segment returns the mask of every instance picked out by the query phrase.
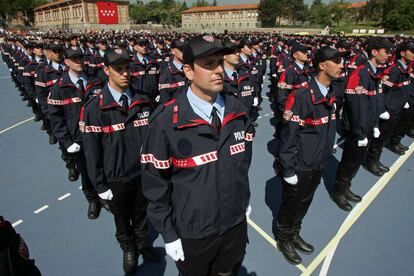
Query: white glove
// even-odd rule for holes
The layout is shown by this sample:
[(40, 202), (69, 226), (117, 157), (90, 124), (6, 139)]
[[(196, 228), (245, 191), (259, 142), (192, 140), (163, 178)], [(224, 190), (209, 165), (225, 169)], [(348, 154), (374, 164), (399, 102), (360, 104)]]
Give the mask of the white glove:
[(156, 95), (155, 101), (158, 102), (159, 102), (160, 98), (160, 95), (158, 95), (157, 97)]
[(265, 76), (263, 76), (262, 79), (265, 80)]
[(298, 181), (297, 175), (296, 175), (289, 177), (285, 177), (284, 180), (288, 183), (292, 185), (296, 185)]
[(165, 246), (166, 253), (175, 261), (177, 262), (179, 260), (184, 261), (185, 259), (181, 241), (181, 239), (179, 239), (175, 241), (170, 243), (166, 243)]
[(374, 138), (378, 138), (380, 135), (380, 130), (379, 129), (375, 127), (373, 130), (373, 136)]
[(278, 76), (275, 74), (273, 74), (272, 77), (276, 78)]
[(255, 97), (253, 100), (253, 106), (257, 106), (258, 104), (258, 97)]
[(246, 218), (248, 218), (249, 220), (250, 216), (252, 209), (250, 203), (246, 209)]
[(410, 106), (408, 102), (406, 102), (404, 106), (404, 109), (409, 109)]
[(386, 111), (381, 114), (379, 116), (380, 119), (387, 120), (390, 118), (390, 114)]
[(39, 101), (37, 97), (35, 100), (36, 103), (39, 103)]
[(368, 139), (366, 138), (362, 140), (358, 140), (358, 147), (366, 147), (368, 143)]
[(111, 190), (112, 189), (108, 189), (106, 192), (100, 193), (98, 194), (101, 199), (106, 200), (112, 200), (113, 196), (113, 194)]
[(67, 148), (67, 152), (70, 153), (76, 153), (80, 151), (80, 145), (76, 143), (73, 143), (72, 145)]

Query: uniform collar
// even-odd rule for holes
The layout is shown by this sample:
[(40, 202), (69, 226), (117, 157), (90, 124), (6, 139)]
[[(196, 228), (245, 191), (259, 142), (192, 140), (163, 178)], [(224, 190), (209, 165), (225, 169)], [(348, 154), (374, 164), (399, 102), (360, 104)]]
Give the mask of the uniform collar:
[(128, 88), (122, 93), (119, 92), (114, 89), (110, 86), (109, 81), (107, 85), (110, 93), (115, 101), (116, 102), (122, 106), (122, 102), (121, 97), (123, 94), (127, 96), (128, 100), (128, 104), (130, 104), (131, 103), (132, 95), (129, 88)]
[(321, 91), (321, 89), (315, 77), (316, 76), (313, 76), (310, 81), (310, 83), (309, 87), (311, 95), (312, 103), (315, 104), (319, 104), (324, 103), (328, 105), (329, 106), (333, 106), (334, 103), (336, 99), (333, 92), (332, 93), (332, 89), (327, 89), (326, 87), (324, 88), (328, 91), (326, 97)]
[(221, 121), (223, 120), (225, 107), (224, 105), (224, 101), (221, 95), (219, 93), (217, 96), (215, 101), (212, 106), (209, 102), (203, 100), (194, 94), (190, 87), (188, 87), (187, 93), (186, 93), (188, 101), (189, 101), (190, 105), (195, 113), (200, 116), (203, 120), (210, 122), (211, 122), (211, 116), (213, 108), (214, 107), (216, 108)]
[(81, 79), (83, 81), (84, 87), (84, 89), (87, 85), (87, 79), (85, 75), (83, 75), (80, 77), (78, 77), (71, 73), (69, 69), (68, 74), (70, 79), (73, 84), (77, 86), (78, 84), (79, 79)]

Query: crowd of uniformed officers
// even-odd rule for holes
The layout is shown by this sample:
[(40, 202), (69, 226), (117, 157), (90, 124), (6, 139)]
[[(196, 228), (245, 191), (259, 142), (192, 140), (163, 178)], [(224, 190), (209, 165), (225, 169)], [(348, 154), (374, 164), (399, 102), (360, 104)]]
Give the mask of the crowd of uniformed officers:
[[(88, 219), (98, 219), (102, 206), (114, 215), (116, 237), (123, 252), (123, 267), (125, 274), (136, 271), (139, 255), (150, 262), (159, 262), (160, 256), (148, 241), (148, 219), (164, 239), (166, 252), (175, 262), (180, 275), (236, 275), (244, 258), (247, 241), (247, 219), (251, 213), (248, 171), (252, 157), (252, 143), (263, 98), (271, 100), (276, 124), (275, 136), (278, 144), (274, 165), (275, 173), (282, 178), (282, 202), (277, 219), (277, 246), (289, 263), (298, 264), (302, 261), (296, 250), (311, 254), (315, 249), (300, 236), (301, 226), (322, 176), (327, 161), (335, 150), (335, 139), (337, 131), (344, 140), (344, 148), (330, 196), (339, 208), (349, 212), (352, 208), (351, 202), (360, 202), (362, 198), (350, 190), (352, 181), (361, 165), (378, 177), (390, 170), (379, 161), (384, 147), (401, 156), (409, 149), (400, 142), (405, 135), (414, 137), (414, 44), (410, 38), (315, 36), (285, 36), (267, 33), (236, 33), (219, 35), (175, 33), (155, 34), (139, 32), (95, 32), (81, 33), (67, 32), (18, 33), (11, 31), (0, 33), (4, 41), (1, 47), (2, 56), (23, 99), (33, 111), (35, 121), (42, 121), (42, 128), (48, 135), (50, 144), (58, 144), (70, 181), (81, 179), (83, 192), (88, 203)], [(270, 76), (270, 89), (266, 98), (261, 94), (266, 73)]]

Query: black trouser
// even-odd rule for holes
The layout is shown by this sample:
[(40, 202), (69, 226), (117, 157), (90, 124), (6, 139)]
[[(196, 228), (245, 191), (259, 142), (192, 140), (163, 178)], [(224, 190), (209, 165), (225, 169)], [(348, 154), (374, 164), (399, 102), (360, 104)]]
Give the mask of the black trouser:
[(148, 235), (148, 225), (146, 211), (147, 205), (147, 201), (142, 192), (142, 188), (140, 183), (140, 179), (137, 178), (127, 182), (108, 183), (109, 187), (112, 191), (113, 195), (113, 199), (111, 201), (111, 210), (114, 216), (116, 231), (116, 236), (122, 247), (122, 243), (128, 243), (130, 244), (135, 242), (138, 250), (149, 245), (147, 239)]
[(403, 109), (399, 122), (397, 122), (397, 126), (395, 131), (391, 138), (390, 143), (391, 144), (398, 144), (400, 143), (402, 139), (410, 129), (414, 129), (414, 104), (410, 104), (410, 107), (407, 109)]
[(180, 276), (235, 276), (240, 269), (245, 253), (246, 245), (248, 241), (247, 232), (247, 223), (246, 220), (232, 228), (222, 235), (216, 234), (200, 239), (181, 239), (185, 258), (185, 261), (178, 261), (176, 264)]
[(298, 178), (298, 183), (294, 185), (287, 183), (284, 179), (282, 182), (283, 187), (282, 198), (282, 204), (279, 210), (278, 217), (278, 237), (279, 242), (285, 242), (292, 241), (294, 234), (298, 234), (301, 228), (302, 221), (307, 212), (312, 201), (315, 192), (320, 182), (322, 175), (322, 170), (316, 170), (312, 171), (297, 171), (296, 174)]
[(99, 197), (89, 177), (87, 170), (86, 159), (83, 151), (81, 147), (81, 151), (77, 153), (69, 154), (67, 156), (71, 157), (76, 166), (77, 171), (80, 173), (82, 186), (82, 190), (88, 202), (95, 201), (99, 200)]
[(367, 151), (367, 147), (358, 147), (358, 140), (351, 138), (346, 138), (344, 143), (344, 147), (341, 160), (338, 167), (336, 174), (336, 178), (335, 182), (334, 191), (340, 193), (345, 193), (351, 186), (351, 182), (357, 173), (364, 160)]
[(379, 124), (380, 135), (378, 138), (374, 138), (370, 141), (368, 149), (368, 156), (367, 154), (368, 159), (373, 160), (379, 161), (382, 153), (383, 147), (388, 143), (395, 132), (399, 123), (401, 116), (400, 114), (390, 114), (390, 118), (388, 120), (384, 120), (380, 119)]

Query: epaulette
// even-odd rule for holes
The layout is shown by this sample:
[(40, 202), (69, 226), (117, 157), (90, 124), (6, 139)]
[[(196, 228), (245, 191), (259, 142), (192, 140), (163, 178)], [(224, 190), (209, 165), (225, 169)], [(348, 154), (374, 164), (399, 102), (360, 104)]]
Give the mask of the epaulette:
[[(160, 114), (169, 106), (175, 103), (176, 101), (176, 99), (173, 99), (165, 103), (158, 106), (155, 110), (150, 117), (149, 122), (151, 122)], [(177, 107), (178, 109), (178, 104)]]

